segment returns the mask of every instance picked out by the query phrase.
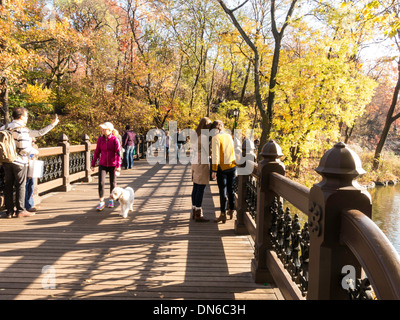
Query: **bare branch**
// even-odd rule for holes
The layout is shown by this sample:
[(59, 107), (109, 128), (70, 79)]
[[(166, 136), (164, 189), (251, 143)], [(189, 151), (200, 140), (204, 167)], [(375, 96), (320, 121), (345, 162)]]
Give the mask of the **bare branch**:
[(250, 40), (249, 36), (246, 34), (234, 15), (232, 10), (228, 9), (226, 5), (223, 0), (218, 0), (218, 1), (225, 12), (228, 14), (232, 21), (234, 25), (241, 35), (243, 39), (250, 47), (257, 56), (258, 54), (258, 50), (254, 43)]
[(298, 0), (293, 0), (290, 7), (286, 17), (285, 22), (281, 29), (280, 33), (283, 34), (284, 30), (288, 25), (294, 10), (296, 4)]
[(279, 36), (279, 33), (277, 29), (276, 23), (275, 12), (275, 0), (271, 0), (271, 26), (273, 35), (276, 40)]
[(272, 32), (276, 40), (278, 37), (282, 37), (284, 31), (288, 25), (292, 15), (295, 8), (295, 6), (298, 0), (293, 0), (286, 16), (285, 21), (280, 31), (278, 31), (276, 23), (275, 12), (275, 0), (271, 0), (271, 12)]
[(240, 5), (234, 9), (231, 10), (232, 13), (244, 6), (249, 0), (244, 1), (241, 5)]

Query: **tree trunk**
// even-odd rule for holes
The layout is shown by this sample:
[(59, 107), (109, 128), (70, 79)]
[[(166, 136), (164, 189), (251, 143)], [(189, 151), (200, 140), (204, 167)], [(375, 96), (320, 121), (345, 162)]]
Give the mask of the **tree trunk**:
[(395, 116), (393, 116), (397, 103), (400, 90), (400, 59), (398, 65), (398, 78), (396, 86), (393, 95), (392, 102), (387, 115), (384, 127), (381, 134), (380, 139), (375, 150), (375, 153), (373, 161), (373, 169), (376, 170), (379, 168), (382, 151), (385, 143), (392, 123), (400, 117), (400, 112)]
[(288, 25), (296, 4), (298, 0), (292, 0), (283, 25), (282, 26), (280, 31), (277, 30), (275, 15), (275, 1), (271, 0), (271, 14), (272, 32), (275, 39), (275, 48), (272, 67), (271, 68), (271, 73), (267, 109), (266, 111), (264, 108), (260, 91), (261, 86), (260, 81), (259, 66), (260, 68), (260, 59), (258, 50), (255, 44), (250, 39), (248, 35), (244, 31), (238, 22), (234, 15), (234, 11), (244, 5), (248, 1), (245, 1), (235, 9), (229, 10), (223, 0), (218, 0), (224, 11), (228, 14), (237, 30), (238, 30), (244, 40), (252, 50), (254, 54), (254, 70), (255, 92), (255, 98), (257, 107), (259, 108), (262, 119), (262, 133), (260, 141), (259, 154), (261, 153), (263, 147), (268, 141), (272, 129), (273, 113), (273, 108), (275, 95), (274, 91), (275, 87), (280, 55), (281, 43), (283, 37), (284, 31)]
[(3, 77), (1, 78), (0, 79), (0, 102), (2, 110), (4, 117), (4, 124), (6, 124), (10, 122), (9, 113), (9, 109), (8, 90), (8, 83), (7, 78)]
[(344, 143), (347, 144), (352, 135), (355, 125), (354, 124), (351, 128), (349, 127), (346, 128), (345, 135), (345, 139)]
[(269, 137), (272, 127), (273, 115), (273, 111), (275, 96), (276, 77), (277, 77), (279, 63), (280, 55), (281, 43), (282, 35), (280, 34), (276, 37), (275, 42), (275, 47), (272, 65), (271, 67), (271, 71), (269, 89), (268, 97), (267, 102), (267, 113), (268, 119), (267, 123), (268, 125), (267, 131)]
[(389, 120), (388, 119), (385, 123), (384, 127), (381, 134), (380, 139), (375, 150), (375, 154), (373, 160), (373, 169), (376, 170), (379, 168), (381, 160), (382, 151), (388, 135), (390, 128), (392, 122)]
[(240, 98), (240, 103), (243, 104), (244, 99), (247, 85), (251, 69), (251, 61), (249, 61), (249, 62), (246, 74), (243, 85)]
[(266, 114), (264, 108), (260, 91), (261, 86), (260, 83), (260, 75), (259, 73), (260, 59), (258, 50), (255, 44), (251, 41), (249, 37), (244, 31), (238, 22), (235, 16), (234, 17), (234, 12), (237, 8), (233, 10), (228, 9), (226, 5), (223, 0), (218, 0), (221, 6), (231, 19), (234, 25), (241, 35), (243, 39), (246, 43), (252, 50), (254, 54), (254, 60), (253, 64), (254, 68), (255, 96), (256, 104), (261, 114), (263, 121), (263, 133), (260, 142), (260, 148), (266, 142), (269, 136), (269, 132), (264, 133), (264, 129), (268, 118), (264, 115)]

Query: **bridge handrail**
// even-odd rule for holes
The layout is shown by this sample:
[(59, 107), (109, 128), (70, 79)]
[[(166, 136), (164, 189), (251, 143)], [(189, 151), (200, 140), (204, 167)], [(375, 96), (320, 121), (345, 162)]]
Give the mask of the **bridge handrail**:
[(305, 186), (282, 175), (275, 173), (270, 173), (270, 189), (276, 193), (280, 195), (284, 195), (284, 198), (296, 207), (301, 211), (307, 215), (309, 210), (309, 197), (310, 189)]
[(351, 250), (361, 264), (371, 284), (378, 299), (387, 300), (400, 300), (400, 257), (396, 250), (378, 226), (368, 217), (363, 213), (357, 210), (342, 210), (342, 219), (340, 235), (341, 242), (351, 249)]
[(38, 156), (41, 157), (52, 156), (56, 155), (60, 155), (64, 152), (63, 151), (62, 147), (49, 147), (47, 148), (39, 148), (39, 152)]

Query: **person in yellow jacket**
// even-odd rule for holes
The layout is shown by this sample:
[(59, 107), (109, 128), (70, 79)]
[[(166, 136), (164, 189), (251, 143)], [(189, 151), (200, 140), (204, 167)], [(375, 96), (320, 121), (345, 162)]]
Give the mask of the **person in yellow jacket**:
[(235, 202), (234, 185), (236, 177), (236, 168), (234, 148), (234, 144), (232, 136), (224, 131), (223, 121), (217, 120), (213, 122), (211, 129), (211, 135), (215, 134), (212, 138), (212, 178), (217, 180), (219, 190), (220, 202), (220, 216), (213, 221), (225, 223), (226, 221), (226, 213), (227, 209), (231, 220), (235, 209)]

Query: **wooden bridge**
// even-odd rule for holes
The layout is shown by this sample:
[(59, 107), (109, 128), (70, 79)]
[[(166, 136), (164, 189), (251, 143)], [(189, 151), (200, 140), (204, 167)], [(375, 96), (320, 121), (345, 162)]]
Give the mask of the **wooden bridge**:
[[(133, 170), (123, 170), (118, 182), (121, 187), (130, 186), (135, 189), (135, 209), (126, 220), (118, 216), (119, 204), (113, 209), (106, 209), (99, 213), (95, 210), (98, 200), (97, 177), (92, 182), (73, 184), (70, 192), (55, 192), (45, 195), (42, 199), (39, 212), (32, 218), (0, 219), (0, 299), (188, 299), (256, 299), (271, 300), (282, 299), (281, 293), (272, 283), (256, 284), (252, 278), (250, 261), (254, 255), (253, 239), (246, 235), (234, 235), (234, 220), (228, 220), (226, 224), (209, 223), (197, 223), (190, 219), (192, 187), (190, 165), (150, 165), (143, 160), (136, 162)], [(207, 187), (203, 207), (207, 218), (214, 219), (218, 213), (219, 201), (217, 183), (211, 182), (210, 188)]]
[[(192, 186), (190, 165), (176, 164), (150, 164), (144, 159), (150, 143), (141, 139), (136, 157), (144, 160), (136, 161), (134, 170), (124, 170), (118, 182), (121, 187), (130, 186), (135, 189), (135, 209), (128, 219), (121, 218), (118, 213), (119, 208), (107, 209), (100, 213), (94, 211), (98, 201), (97, 178), (93, 180), (90, 163), (94, 147), (87, 136), (83, 136), (81, 145), (71, 146), (66, 136), (62, 134), (57, 147), (40, 149), (39, 156), (45, 162), (45, 172), (35, 188), (36, 197), (41, 196), (41, 207), (38, 214), (30, 218), (0, 219), (0, 299), (110, 299), (263, 300), (324, 300), (365, 299), (400, 300), (400, 257), (385, 235), (371, 220), (372, 203), (369, 193), (356, 182), (357, 177), (364, 172), (359, 157), (343, 143), (338, 143), (324, 154), (316, 171), (321, 175), (322, 181), (310, 189), (285, 177), (285, 167), (280, 159), (283, 155), (278, 144), (272, 140), (264, 145), (260, 155), (263, 159), (255, 164), (250, 158), (238, 169), (253, 168), (237, 176), (237, 215), (225, 224), (197, 223), (190, 219)], [(217, 184), (212, 181), (203, 201), (205, 216), (212, 220), (218, 215), (219, 200)], [(307, 217), (302, 227), (297, 215), (284, 206), (284, 200)]]

